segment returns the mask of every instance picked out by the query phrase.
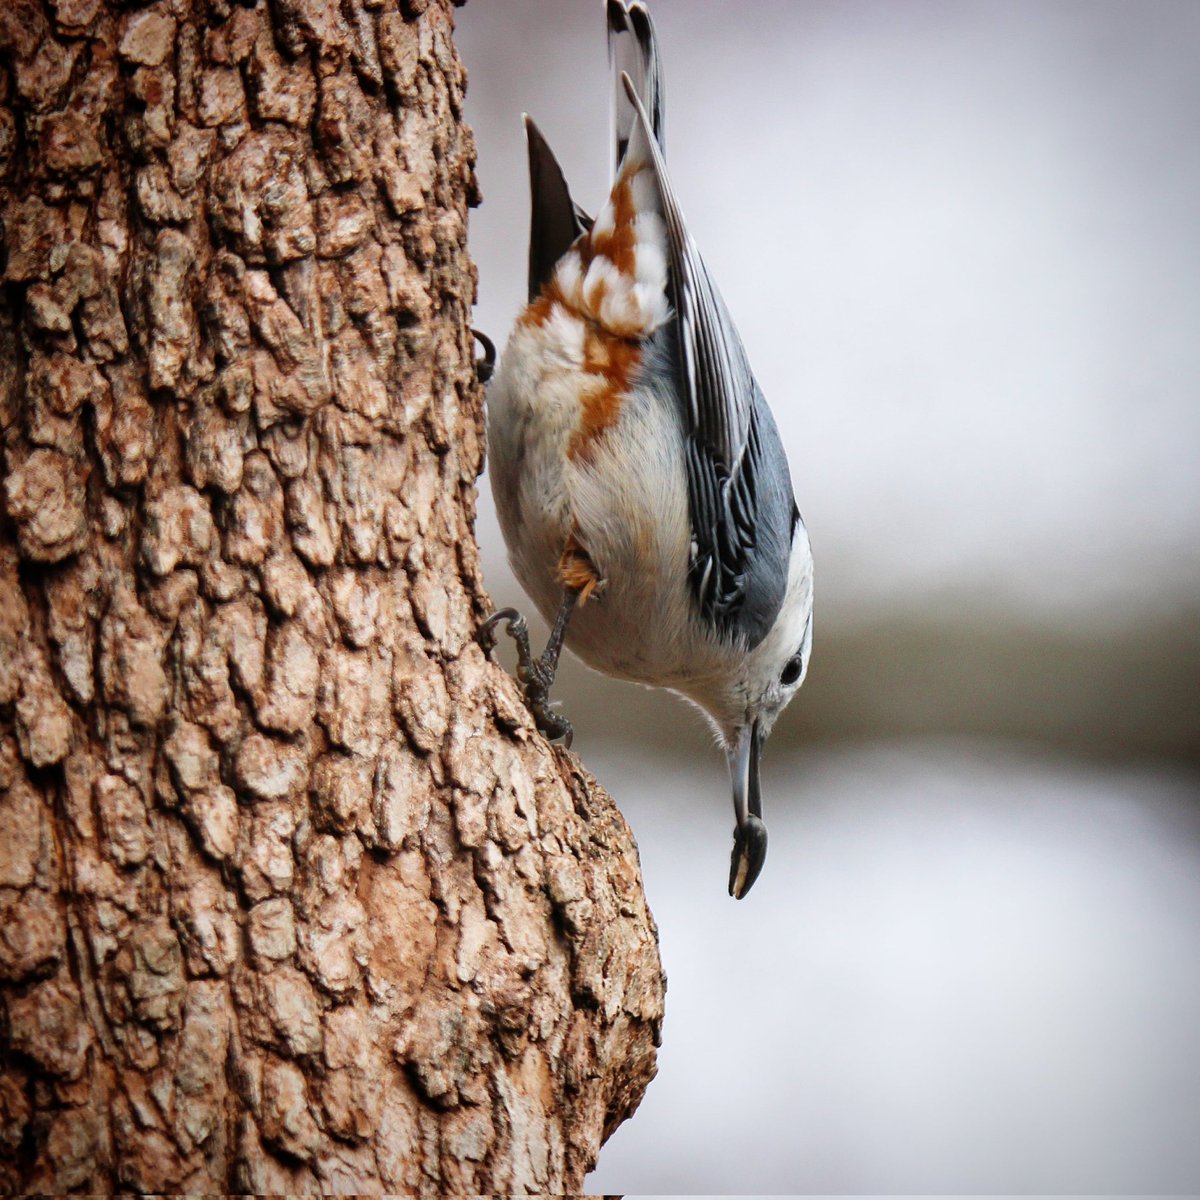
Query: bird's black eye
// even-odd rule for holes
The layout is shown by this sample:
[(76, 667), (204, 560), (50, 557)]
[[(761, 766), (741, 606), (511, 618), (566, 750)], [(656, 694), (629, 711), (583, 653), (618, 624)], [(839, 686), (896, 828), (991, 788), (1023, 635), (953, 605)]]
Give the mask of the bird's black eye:
[(794, 685), (801, 675), (803, 664), (801, 655), (798, 653), (786, 663), (781, 673), (780, 682), (784, 687)]

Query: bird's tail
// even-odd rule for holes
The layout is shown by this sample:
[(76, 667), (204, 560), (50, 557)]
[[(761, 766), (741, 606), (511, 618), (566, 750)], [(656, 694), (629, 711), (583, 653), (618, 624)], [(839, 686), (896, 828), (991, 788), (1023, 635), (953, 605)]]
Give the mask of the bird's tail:
[(530, 301), (536, 298), (557, 264), (578, 236), (592, 227), (592, 219), (572, 199), (561, 168), (549, 145), (532, 119), (526, 113), (523, 117), (527, 138), (531, 199), (531, 226), (528, 277), (528, 297)]
[(622, 75), (627, 73), (642, 103), (661, 152), (665, 154), (665, 94), (662, 67), (653, 24), (644, 0), (606, 0), (609, 57), (612, 81), (612, 114), (614, 149), (613, 175), (618, 173), (637, 123), (636, 109), (622, 82)]

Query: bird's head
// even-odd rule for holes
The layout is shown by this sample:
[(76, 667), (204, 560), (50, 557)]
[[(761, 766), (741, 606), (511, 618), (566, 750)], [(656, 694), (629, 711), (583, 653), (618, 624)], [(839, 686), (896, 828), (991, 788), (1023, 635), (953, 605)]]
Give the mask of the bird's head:
[(687, 695), (707, 714), (727, 755), (737, 824), (729, 885), (730, 895), (740, 899), (749, 891), (765, 861), (767, 834), (763, 821), (759, 771), (762, 748), (777, 719), (801, 685), (807, 673), (812, 647), (812, 558), (807, 535), (801, 522), (793, 539), (786, 592), (778, 614), (761, 642), (732, 659), (728, 669), (700, 681)]

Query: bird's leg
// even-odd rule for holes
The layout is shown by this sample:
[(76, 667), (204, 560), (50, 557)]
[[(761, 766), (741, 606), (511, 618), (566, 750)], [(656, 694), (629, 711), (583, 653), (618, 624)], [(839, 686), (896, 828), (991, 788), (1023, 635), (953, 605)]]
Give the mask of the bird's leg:
[(522, 664), (518, 663), (518, 677), (523, 683), (526, 701), (542, 733), (552, 739), (563, 738), (565, 746), (569, 749), (573, 738), (573, 729), (569, 721), (549, 708), (549, 692), (554, 680), (568, 624), (579, 597), (579, 591), (572, 589), (566, 589), (545, 649), (539, 659), (528, 662), (522, 671)]
[(564, 596), (545, 649), (540, 657), (533, 658), (525, 618), (514, 608), (505, 608), (491, 615), (480, 628), (476, 636), (484, 650), (489, 653), (495, 643), (495, 629), (501, 623), (507, 623), (507, 628), (516, 645), (518, 657), (517, 677), (521, 685), (525, 701), (540, 732), (551, 740), (562, 738), (566, 747), (570, 748), (573, 738), (573, 728), (568, 720), (550, 708), (550, 689), (553, 683), (568, 624), (579, 597), (579, 590), (569, 588), (564, 590)]

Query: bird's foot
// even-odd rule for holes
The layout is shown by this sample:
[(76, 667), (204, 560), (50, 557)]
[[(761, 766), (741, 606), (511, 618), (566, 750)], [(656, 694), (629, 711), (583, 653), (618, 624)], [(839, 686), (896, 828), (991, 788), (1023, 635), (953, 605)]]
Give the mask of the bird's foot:
[(569, 721), (550, 707), (550, 691), (556, 674), (557, 654), (551, 654), (550, 647), (541, 657), (533, 658), (525, 619), (515, 608), (505, 608), (494, 613), (485, 620), (477, 632), (476, 638), (486, 654), (490, 654), (496, 643), (498, 625), (504, 623), (516, 646), (518, 659), (516, 676), (521, 687), (524, 699), (539, 731), (550, 740), (563, 739), (564, 746), (569, 749), (573, 740), (573, 727)]
[(555, 675), (555, 669), (544, 654), (539, 659), (518, 660), (517, 677), (521, 684), (526, 704), (534, 718), (539, 731), (550, 740), (563, 739), (565, 748), (569, 749), (573, 740), (573, 728), (571, 722), (550, 707), (550, 691)]
[(519, 654), (529, 657), (531, 653), (529, 643), (527, 625), (524, 618), (517, 609), (511, 607), (498, 610), (486, 618), (476, 631), (475, 638), (486, 656), (490, 656), (495, 647), (498, 636), (497, 629), (500, 624), (507, 622), (509, 633), (517, 644)]
[(729, 883), (729, 894), (739, 900), (746, 895), (762, 870), (765, 860), (767, 848), (767, 828), (761, 818), (749, 814), (743, 823), (735, 829)]
[(483, 356), (475, 360), (475, 371), (478, 382), (485, 385), (494, 374), (496, 359), (496, 347), (489, 337), (478, 330), (472, 329), (471, 331), (475, 339), (479, 342), (483, 352)]

